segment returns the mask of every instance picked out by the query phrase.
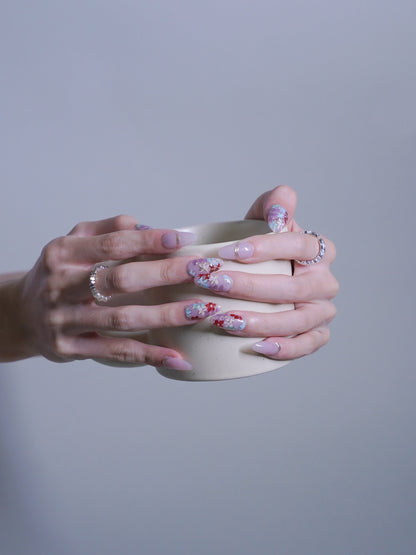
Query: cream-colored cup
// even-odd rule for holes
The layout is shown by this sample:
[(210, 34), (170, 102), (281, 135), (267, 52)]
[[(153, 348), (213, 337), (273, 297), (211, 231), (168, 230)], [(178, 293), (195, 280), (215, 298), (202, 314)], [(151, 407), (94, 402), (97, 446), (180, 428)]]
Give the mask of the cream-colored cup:
[[(160, 374), (168, 378), (190, 381), (200, 381), (223, 380), (251, 376), (279, 368), (289, 361), (275, 361), (251, 350), (254, 343), (265, 338), (241, 337), (231, 335), (210, 325), (208, 318), (193, 325), (150, 330), (149, 335), (151, 343), (178, 350), (193, 367), (191, 371), (172, 370), (161, 367), (157, 369)], [(232, 222), (214, 223), (183, 228), (179, 231), (194, 232), (197, 236), (197, 243), (177, 250), (172, 256), (185, 256), (196, 254), (200, 257), (218, 257), (218, 251), (223, 246), (252, 236), (271, 232), (266, 223), (260, 220), (244, 220)], [(159, 287), (149, 291), (150, 299), (152, 304), (200, 298), (203, 302), (214, 302), (220, 305), (221, 312), (231, 311), (251, 311), (268, 313), (292, 310), (294, 305), (286, 304), (273, 304), (228, 298), (192, 284)], [(221, 271), (229, 270), (257, 274), (278, 274), (291, 275), (292, 271), (290, 261), (271, 260), (254, 264), (243, 264), (233, 261), (225, 261)]]

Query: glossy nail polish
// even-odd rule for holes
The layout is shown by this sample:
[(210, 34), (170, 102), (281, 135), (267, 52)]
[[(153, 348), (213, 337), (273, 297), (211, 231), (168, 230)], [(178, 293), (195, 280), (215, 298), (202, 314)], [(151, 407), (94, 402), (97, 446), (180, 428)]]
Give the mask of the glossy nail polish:
[(286, 226), (288, 222), (288, 213), (285, 208), (278, 204), (274, 204), (271, 208), (268, 215), (268, 225), (272, 231), (278, 233), (282, 231)]
[(281, 349), (281, 346), (276, 342), (263, 340), (254, 344), (252, 348), (255, 352), (262, 354), (266, 356), (272, 356), (278, 354)]
[(136, 229), (137, 229), (141, 231), (145, 230), (149, 230), (153, 229), (153, 228), (147, 225), (143, 224), (138, 224), (136, 225)]
[(196, 236), (194, 233), (188, 232), (170, 231), (162, 236), (162, 243), (165, 248), (171, 249), (178, 248), (194, 243), (196, 240)]
[(239, 242), (231, 244), (222, 247), (218, 252), (219, 256), (225, 259), (231, 260), (238, 259), (246, 259), (252, 256), (254, 251), (254, 247), (251, 243), (247, 242)]
[(202, 258), (196, 259), (188, 263), (187, 267), (187, 271), (190, 276), (195, 277), (203, 274), (207, 275), (218, 270), (222, 267), (223, 263), (222, 259), (216, 258)]
[(182, 359), (174, 357), (168, 357), (164, 359), (163, 364), (164, 367), (170, 369), (184, 371), (188, 371), (193, 369), (192, 365), (188, 362)]
[(219, 310), (219, 306), (215, 303), (210, 302), (206, 303), (199, 302), (201, 303), (193, 303), (185, 307), (185, 317), (189, 320), (196, 320), (203, 319), (209, 316), (216, 314)]
[(225, 292), (230, 290), (232, 286), (233, 282), (231, 277), (227, 275), (223, 274), (215, 273), (210, 274), (202, 274), (195, 277), (194, 282), (197, 285), (201, 287), (215, 291), (221, 292)]
[(214, 315), (211, 320), (211, 324), (219, 328), (230, 331), (241, 331), (245, 329), (246, 323), (242, 316), (234, 313), (222, 313)]

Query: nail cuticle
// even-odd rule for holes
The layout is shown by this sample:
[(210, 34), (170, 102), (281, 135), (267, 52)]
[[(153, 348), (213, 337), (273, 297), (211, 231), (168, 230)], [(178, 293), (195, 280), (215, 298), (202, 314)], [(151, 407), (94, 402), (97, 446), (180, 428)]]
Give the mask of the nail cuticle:
[(188, 263), (187, 267), (187, 271), (190, 276), (195, 277), (201, 275), (208, 275), (220, 269), (223, 265), (223, 261), (218, 258), (200, 258), (192, 260)]
[(238, 242), (222, 247), (218, 252), (219, 256), (223, 258), (231, 260), (240, 259), (245, 259), (249, 258), (253, 255), (254, 251), (254, 247), (251, 243), (247, 242)]
[(281, 348), (280, 344), (277, 342), (263, 340), (256, 343), (252, 346), (253, 350), (258, 353), (267, 356), (275, 356), (280, 352)]
[(172, 249), (176, 249), (193, 243), (196, 241), (196, 237), (195, 233), (187, 232), (169, 231), (162, 236), (162, 244), (165, 248)]
[(206, 303), (199, 302), (201, 303), (194, 303), (190, 304), (185, 307), (185, 315), (186, 319), (191, 320), (197, 320), (204, 319), (215, 314), (219, 311), (219, 306), (215, 303), (210, 302)]

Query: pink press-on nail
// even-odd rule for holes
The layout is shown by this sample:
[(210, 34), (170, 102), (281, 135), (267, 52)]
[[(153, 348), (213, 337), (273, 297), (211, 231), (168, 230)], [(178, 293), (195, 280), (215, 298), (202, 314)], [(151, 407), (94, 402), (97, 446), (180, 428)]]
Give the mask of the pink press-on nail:
[(174, 357), (168, 357), (164, 359), (163, 364), (164, 367), (170, 369), (184, 371), (188, 371), (193, 369), (192, 365), (188, 362), (182, 359)]
[(191, 244), (195, 242), (197, 238), (195, 234), (190, 232), (171, 231), (166, 233), (162, 237), (162, 243), (165, 248), (171, 249), (178, 248)]
[(253, 345), (252, 348), (255, 352), (262, 354), (266, 356), (272, 356), (278, 354), (281, 349), (281, 347), (278, 342), (262, 340), (264, 341), (262, 341), (258, 342)]
[(211, 324), (219, 328), (230, 331), (241, 331), (245, 329), (246, 323), (242, 316), (234, 313), (221, 313), (215, 315), (211, 320)]
[(237, 259), (246, 259), (252, 256), (254, 251), (254, 247), (251, 243), (247, 242), (238, 242), (231, 244), (227, 245), (219, 249), (218, 253), (220, 257), (230, 260)]
[(222, 259), (216, 258), (201, 258), (190, 261), (187, 266), (187, 271), (190, 276), (194, 277), (203, 274), (207, 275), (213, 272), (218, 270), (222, 267), (223, 263)]
[(216, 314), (219, 310), (219, 306), (215, 303), (210, 302), (206, 303), (199, 302), (197, 303), (193, 303), (185, 307), (185, 317), (189, 320), (196, 320), (203, 319), (209, 316)]
[(268, 214), (268, 225), (272, 231), (278, 233), (283, 231), (286, 226), (288, 222), (288, 213), (285, 208), (278, 204), (274, 204), (271, 208)]
[(215, 291), (221, 292), (225, 292), (230, 290), (233, 284), (233, 281), (231, 277), (227, 275), (215, 272), (210, 274), (202, 274), (195, 277), (194, 280), (195, 285), (208, 289)]

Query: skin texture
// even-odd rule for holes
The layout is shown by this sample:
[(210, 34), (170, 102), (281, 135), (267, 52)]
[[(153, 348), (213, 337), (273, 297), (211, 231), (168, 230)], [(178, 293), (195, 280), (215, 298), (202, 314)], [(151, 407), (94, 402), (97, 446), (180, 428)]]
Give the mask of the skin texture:
[[(196, 321), (186, 317), (186, 307), (200, 299), (154, 306), (141, 305), (143, 295), (149, 287), (190, 282), (194, 279), (186, 270), (193, 257), (164, 258), (185, 243), (192, 243), (192, 237), (180, 237), (172, 230), (150, 229), (136, 229), (137, 221), (128, 215), (105, 220), (80, 223), (66, 236), (55, 239), (45, 246), (35, 266), (27, 272), (0, 276), (0, 361), (11, 361), (40, 355), (57, 362), (91, 358), (115, 362), (125, 362), (189, 370), (190, 366), (176, 350), (147, 344), (145, 340), (106, 336), (109, 331), (136, 332), (159, 327), (193, 325)], [(327, 239), (327, 251), (323, 261), (316, 265), (305, 267), (295, 263), (294, 276), (257, 276), (231, 271), (232, 287), (221, 295), (273, 302), (295, 302), (296, 312), (270, 314), (240, 313), (245, 323), (244, 329), (226, 333), (250, 336), (264, 336), (266, 341), (277, 342), (281, 350), (271, 358), (290, 359), (309, 354), (324, 345), (329, 339), (329, 323), (336, 313), (332, 300), (338, 290), (338, 283), (331, 273), (330, 264), (335, 257), (335, 246)], [(254, 237), (248, 239), (253, 248), (252, 255), (241, 260), (242, 265), (272, 258), (302, 259), (313, 258), (317, 250), (316, 238), (304, 235), (293, 218), (296, 207), (296, 193), (288, 186), (280, 186), (258, 198), (248, 212), (247, 218), (267, 219), (271, 207), (276, 204), (284, 206), (288, 213), (288, 233)], [(89, 288), (89, 275), (93, 267), (104, 261), (118, 263), (98, 272), (96, 286), (100, 294), (113, 296), (109, 303), (100, 305), (93, 300)], [(135, 304), (126, 304), (124, 295), (135, 293)]]

